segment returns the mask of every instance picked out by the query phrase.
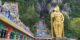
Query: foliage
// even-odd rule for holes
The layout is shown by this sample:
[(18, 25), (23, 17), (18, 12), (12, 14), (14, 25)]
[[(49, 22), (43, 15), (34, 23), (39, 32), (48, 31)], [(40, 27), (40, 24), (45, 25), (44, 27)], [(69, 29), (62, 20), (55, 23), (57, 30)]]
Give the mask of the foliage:
[[(80, 15), (80, 11), (79, 13), (80, 9), (80, 5), (79, 0), (67, 0), (67, 3), (69, 3), (71, 10), (72, 11), (69, 16), (70, 16), (70, 20), (68, 21), (69, 20), (65, 20), (70, 23), (68, 25), (66, 29), (65, 27), (65, 35), (68, 37), (73, 37), (80, 38), (80, 31), (79, 30), (80, 26), (79, 28), (80, 24), (79, 26), (80, 22), (80, 17), (79, 19)], [(66, 0), (64, 0), (64, 1), (65, 1)], [(65, 26), (66, 26), (66, 25), (65, 24)]]
[(32, 32), (35, 32), (35, 28), (36, 29), (33, 25), (39, 20), (37, 12), (35, 10), (35, 6), (36, 0), (21, 0), (21, 2), (19, 2), (19, 8), (20, 18), (25, 25), (29, 26)]
[(80, 18), (74, 18), (70, 21), (70, 25), (69, 29), (73, 32), (75, 37), (80, 38), (79, 34), (80, 36)]
[(80, 2), (79, 4), (80, 1), (78, 0), (69, 0), (70, 8), (71, 6), (72, 14), (69, 16), (76, 17), (80, 17)]

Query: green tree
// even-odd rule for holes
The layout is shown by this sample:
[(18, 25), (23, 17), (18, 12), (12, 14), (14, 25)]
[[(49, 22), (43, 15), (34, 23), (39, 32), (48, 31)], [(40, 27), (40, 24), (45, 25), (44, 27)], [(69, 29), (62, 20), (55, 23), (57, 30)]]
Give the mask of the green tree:
[(73, 18), (70, 22), (70, 26), (67, 28), (73, 32), (72, 34), (74, 34), (73, 37), (75, 37), (80, 38), (80, 18)]

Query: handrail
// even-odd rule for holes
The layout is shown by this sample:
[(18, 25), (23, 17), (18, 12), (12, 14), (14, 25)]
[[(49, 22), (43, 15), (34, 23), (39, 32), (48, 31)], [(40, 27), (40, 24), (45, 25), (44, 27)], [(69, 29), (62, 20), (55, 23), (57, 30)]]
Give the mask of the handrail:
[(34, 35), (33, 34), (28, 32), (22, 28), (17, 25), (6, 17), (1, 14), (0, 15), (0, 20), (8, 24), (14, 28), (26, 34), (26, 35), (30, 35), (29, 36), (34, 38)]

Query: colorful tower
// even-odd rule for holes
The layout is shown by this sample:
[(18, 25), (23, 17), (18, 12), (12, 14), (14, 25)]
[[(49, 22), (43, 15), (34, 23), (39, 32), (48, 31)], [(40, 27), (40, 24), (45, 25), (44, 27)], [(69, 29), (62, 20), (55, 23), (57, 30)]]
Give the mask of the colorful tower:
[(5, 38), (6, 33), (6, 29), (5, 31), (4, 29), (5, 26), (4, 23), (0, 21), (0, 37)]
[(9, 25), (5, 25), (5, 29), (7, 30), (6, 34), (6, 38), (9, 39), (10, 39), (10, 35), (11, 36), (14, 29), (10, 26)]

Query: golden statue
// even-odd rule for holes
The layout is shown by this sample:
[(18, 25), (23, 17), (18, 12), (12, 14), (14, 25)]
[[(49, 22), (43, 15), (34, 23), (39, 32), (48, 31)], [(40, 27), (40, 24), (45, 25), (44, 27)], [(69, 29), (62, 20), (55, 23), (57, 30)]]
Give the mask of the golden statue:
[(51, 30), (52, 34), (52, 37), (54, 33), (56, 37), (60, 37), (59, 38), (64, 36), (64, 17), (62, 13), (61, 14), (58, 4), (51, 13), (51, 28), (52, 32)]

